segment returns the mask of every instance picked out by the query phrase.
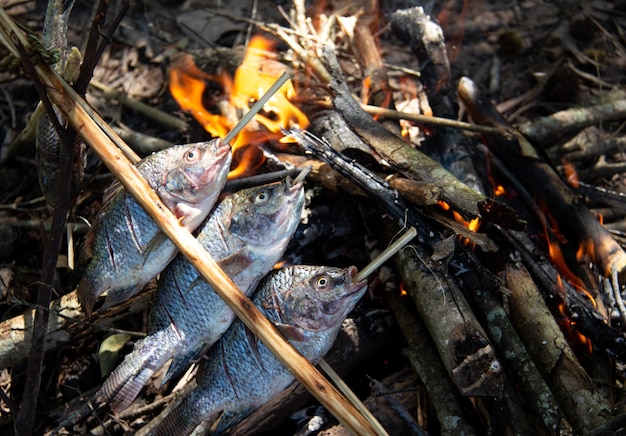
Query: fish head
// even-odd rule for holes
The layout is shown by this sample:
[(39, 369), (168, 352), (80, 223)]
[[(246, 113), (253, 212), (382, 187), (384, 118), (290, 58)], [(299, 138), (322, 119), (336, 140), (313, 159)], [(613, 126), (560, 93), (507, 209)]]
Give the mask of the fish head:
[(309, 331), (322, 331), (339, 326), (354, 307), (367, 288), (367, 280), (355, 281), (357, 270), (353, 266), (345, 269), (321, 266), (303, 269), (299, 267), (302, 271), (283, 297), (283, 311), (286, 315), (285, 322)]
[(302, 181), (295, 182), (288, 177), (280, 182), (262, 185), (241, 190), (234, 194), (230, 219), (228, 227), (228, 232), (250, 246), (264, 247), (273, 246), (278, 242), (290, 239), (298, 225), (304, 203), (304, 190)]
[(155, 168), (152, 164), (154, 177), (148, 177), (157, 193), (167, 207), (171, 210), (184, 226), (193, 231), (210, 212), (225, 184), (231, 161), (231, 145), (222, 143), (219, 138), (209, 141), (175, 146), (161, 152), (157, 163), (161, 168)]

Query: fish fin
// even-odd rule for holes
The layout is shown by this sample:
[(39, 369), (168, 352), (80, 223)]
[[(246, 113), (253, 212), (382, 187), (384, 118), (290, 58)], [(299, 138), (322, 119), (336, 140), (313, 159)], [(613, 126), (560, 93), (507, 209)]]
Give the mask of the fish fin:
[(249, 415), (256, 410), (256, 407), (247, 406), (243, 408), (237, 412), (233, 413), (233, 412), (222, 411), (222, 412), (216, 419), (210, 427), (209, 434), (213, 436), (217, 436), (221, 434), (227, 430), (240, 422)]
[(100, 310), (105, 310), (122, 302), (132, 297), (138, 293), (143, 290), (147, 283), (143, 283), (136, 286), (122, 289), (109, 290), (106, 296), (105, 301)]
[(306, 336), (303, 331), (303, 330), (292, 325), (282, 323), (274, 322), (274, 324), (277, 329), (285, 338), (301, 342), (305, 340)]
[(112, 411), (118, 413), (128, 407), (135, 399), (143, 387), (155, 373), (159, 369), (176, 353), (176, 348), (170, 345), (175, 342), (167, 337), (167, 331), (159, 331), (143, 339), (136, 344), (133, 351), (125, 357), (123, 361), (105, 381), (99, 392), (99, 396), (102, 402), (109, 403)]
[(174, 356), (170, 365), (165, 375), (161, 381), (159, 388), (163, 386), (173, 378), (180, 376), (183, 372), (189, 368), (189, 366), (195, 362), (199, 356), (201, 356), (204, 350), (203, 348), (197, 348), (183, 355), (178, 355)]
[(97, 229), (93, 227), (88, 230), (88, 231), (84, 237), (79, 244), (78, 251), (78, 258), (79, 264), (83, 265), (88, 263), (93, 257), (94, 250), (95, 240), (97, 233)]
[(252, 264), (252, 260), (245, 250), (240, 250), (222, 259), (217, 263), (220, 267), (232, 281), (233, 279)]
[(101, 209), (99, 216), (105, 210), (112, 201), (113, 198), (122, 190), (123, 190), (123, 186), (119, 180), (115, 179), (103, 192), (103, 197)]
[(90, 320), (97, 297), (94, 292), (94, 291), (90, 282), (84, 274), (77, 287), (76, 291), (78, 299), (81, 305), (83, 311), (87, 320)]
[[(160, 246), (169, 238), (164, 233), (159, 231), (148, 243), (145, 247), (142, 254), (142, 261), (144, 266), (146, 264), (150, 256), (155, 250), (159, 250)], [(171, 256), (170, 261), (174, 258), (177, 251)]]

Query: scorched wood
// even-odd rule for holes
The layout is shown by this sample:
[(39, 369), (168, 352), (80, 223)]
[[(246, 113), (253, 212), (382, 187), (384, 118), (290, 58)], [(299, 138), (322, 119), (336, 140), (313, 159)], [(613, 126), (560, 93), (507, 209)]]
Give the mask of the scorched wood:
[[(421, 6), (394, 12), (391, 18), (391, 28), (394, 34), (412, 49), (420, 66), (420, 79), (424, 86), (433, 115), (453, 120), (457, 117), (456, 99), (452, 98), (455, 94), (450, 82), (450, 67), (443, 30), (430, 16), (425, 13)], [(461, 181), (484, 196), (484, 190), (481, 179), (475, 169), (469, 151), (468, 139), (460, 129), (435, 125), (433, 134), (427, 136), (421, 148), (438, 161)]]
[(400, 138), (388, 130), (368, 115), (352, 97), (343, 76), (332, 47), (326, 45), (322, 50), (322, 56), (333, 78), (328, 86), (333, 94), (333, 105), (354, 132), (377, 153), (401, 173), (407, 177), (422, 181), (433, 183), (441, 189), (442, 199), (452, 206), (458, 212), (466, 218), (471, 218), (481, 215), (484, 204), (492, 202), (461, 182), (434, 160), (409, 145)]
[(599, 398), (591, 380), (579, 363), (536, 287), (531, 277), (525, 269), (510, 265), (506, 271), (506, 285), (510, 292), (509, 302), (510, 316), (530, 354), (550, 386), (562, 409), (567, 420), (578, 433), (586, 434), (605, 423), (610, 410), (607, 403)]
[(453, 279), (446, 274), (447, 262), (435, 262), (420, 245), (410, 245), (395, 256), (397, 266), (403, 281), (404, 288), (415, 304), (434, 341), (442, 361), (449, 375), (463, 395), (476, 396), (501, 397), (503, 389), (503, 377), (501, 363), (497, 358), (487, 335), (474, 315), (472, 310)]
[[(557, 227), (557, 234), (563, 235), (569, 243), (574, 244), (574, 248), (582, 247), (587, 255), (599, 266), (601, 274), (605, 276), (623, 272), (626, 267), (626, 254), (597, 219), (573, 192), (549, 163), (545, 160), (541, 151), (537, 149), (521, 134), (506, 138), (485, 134), (484, 137), (489, 148), (507, 167), (510, 172), (522, 183), (539, 204), (546, 217), (545, 221)], [(489, 101), (486, 97), (481, 94), (473, 82), (467, 78), (462, 78), (459, 84), (458, 94), (461, 101), (474, 121), (483, 125), (512, 127)]]

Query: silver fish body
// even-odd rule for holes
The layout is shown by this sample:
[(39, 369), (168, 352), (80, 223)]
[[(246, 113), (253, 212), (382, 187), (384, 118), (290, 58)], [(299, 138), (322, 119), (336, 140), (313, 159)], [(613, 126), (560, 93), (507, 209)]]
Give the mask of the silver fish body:
[[(234, 313), (191, 264), (180, 254), (166, 269), (161, 276), (150, 315), (148, 336), (136, 344), (135, 348), (105, 382), (100, 392), (101, 401), (108, 402), (115, 413), (127, 408), (151, 376), (169, 360), (173, 358), (166, 379), (181, 372), (208, 347), (218, 340), (235, 318)], [(281, 182), (245, 189), (228, 196), (220, 203), (200, 230), (197, 239), (241, 290), (247, 295), (282, 257), (287, 246), (298, 225), (304, 202), (304, 191), (301, 181), (294, 184), (287, 179)]]
[[(182, 403), (173, 410), (159, 425), (152, 434), (161, 435), (177, 435), (190, 434), (201, 421), (220, 419), (214, 425), (215, 435), (234, 424), (284, 390), (295, 378), (240, 320), (236, 320), (210, 351), (197, 377), (197, 386)], [(308, 360), (315, 364), (327, 353), (336, 338), (343, 321), (367, 288), (366, 281), (355, 282), (356, 268), (352, 267), (345, 269), (309, 266), (293, 266), (272, 271), (255, 292), (253, 302), (277, 327), (294, 347)]]
[[(104, 205), (86, 239), (86, 247), (91, 259), (77, 288), (78, 297), (85, 312), (89, 317), (98, 297), (108, 290), (105, 306), (109, 306), (123, 301), (138, 292), (153, 278), (160, 273), (175, 256), (177, 249), (135, 199), (120, 184), (118, 189), (111, 193)], [(230, 146), (217, 140), (176, 146), (150, 155), (137, 164), (137, 169), (167, 206), (187, 229), (194, 231), (211, 211), (225, 183), (231, 160)]]

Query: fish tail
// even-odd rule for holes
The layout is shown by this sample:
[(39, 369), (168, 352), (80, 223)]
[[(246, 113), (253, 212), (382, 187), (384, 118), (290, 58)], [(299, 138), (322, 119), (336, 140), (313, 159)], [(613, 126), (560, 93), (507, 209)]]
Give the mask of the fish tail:
[(147, 337), (135, 345), (133, 352), (126, 356), (124, 360), (107, 379), (100, 390), (100, 398), (102, 402), (108, 402), (113, 412), (118, 413), (128, 407), (138, 395), (143, 387), (149, 380), (164, 364), (172, 355), (175, 350), (167, 346), (173, 342), (164, 340), (163, 334), (156, 334)]
[(156, 370), (152, 369), (144, 369), (135, 376), (127, 380), (121, 387), (112, 399), (110, 403), (112, 411), (116, 414), (126, 409), (134, 400), (138, 395), (143, 387), (154, 374)]

